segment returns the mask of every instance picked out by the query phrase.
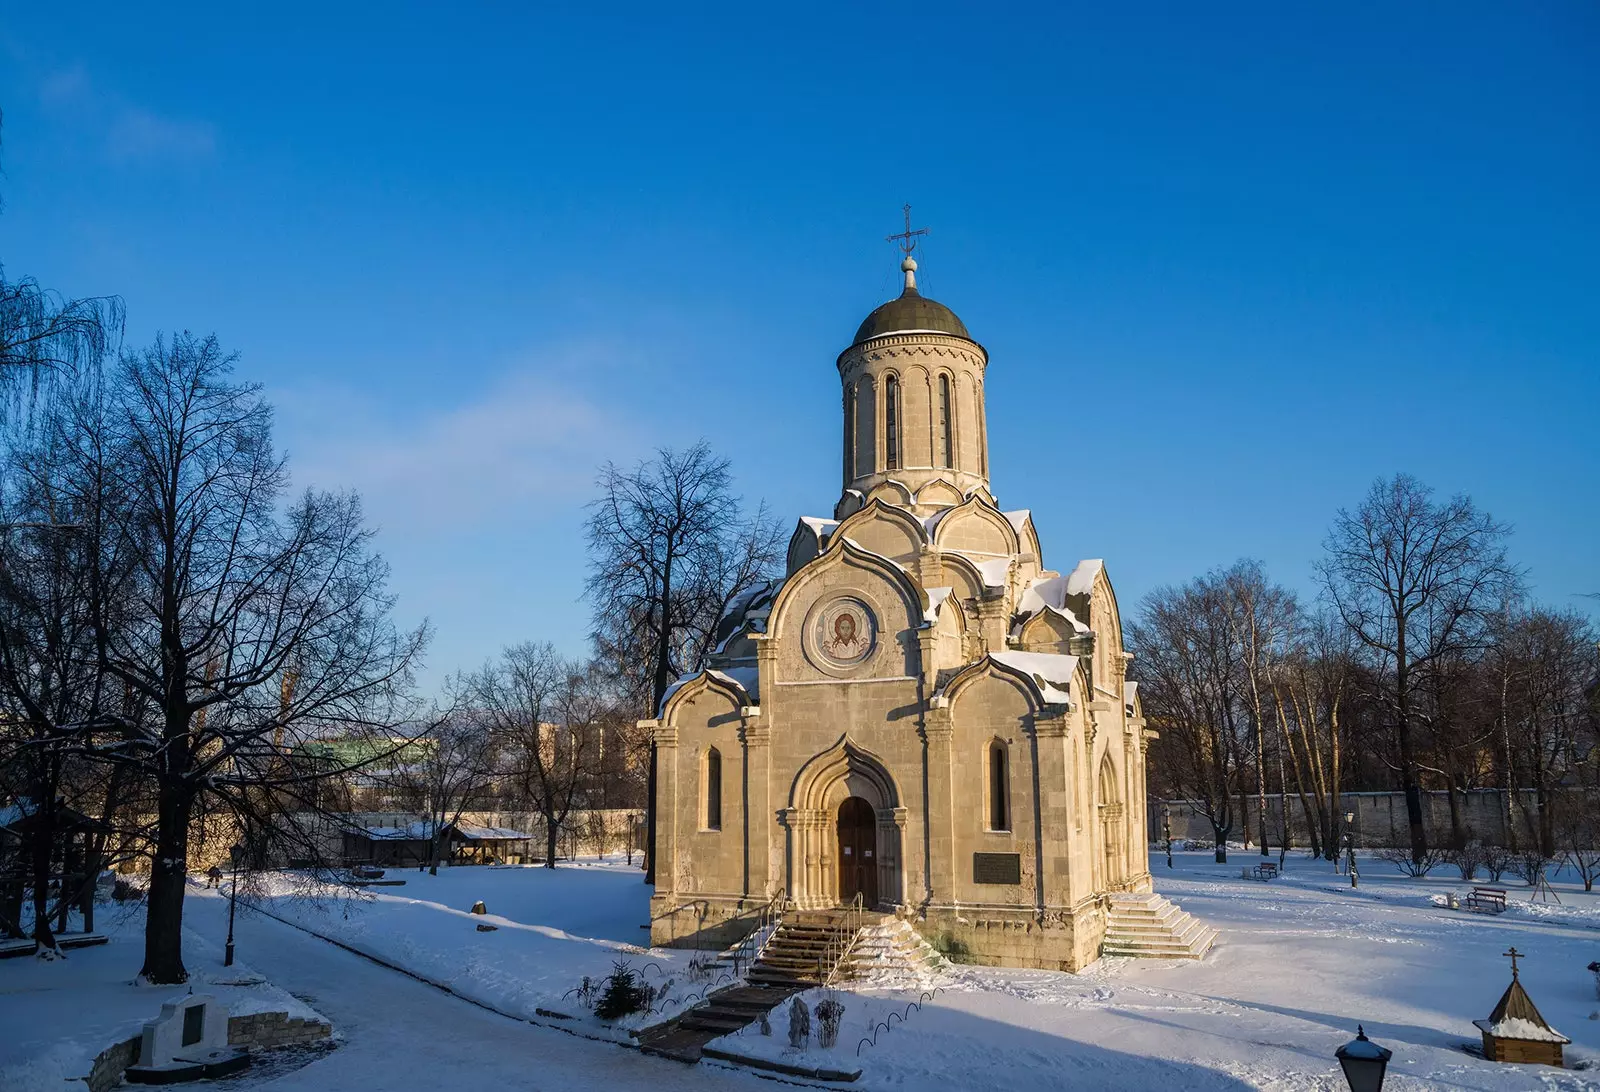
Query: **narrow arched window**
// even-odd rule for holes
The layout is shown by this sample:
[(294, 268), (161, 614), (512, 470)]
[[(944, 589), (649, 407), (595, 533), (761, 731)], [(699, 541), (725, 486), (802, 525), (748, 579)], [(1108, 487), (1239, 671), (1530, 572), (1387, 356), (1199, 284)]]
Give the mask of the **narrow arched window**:
[(889, 376), (885, 383), (885, 422), (886, 468), (896, 470), (899, 466), (898, 423), (898, 382), (894, 376)]
[(948, 374), (941, 374), (939, 379), (940, 397), (940, 411), (943, 436), (943, 461), (941, 465), (945, 467), (954, 467), (953, 450), (953, 436), (950, 381)]
[(721, 821), (722, 803), (722, 763), (720, 752), (713, 747), (707, 753), (705, 765), (705, 819), (704, 828), (708, 830), (720, 830), (722, 825)]
[(843, 440), (844, 478), (846, 483), (852, 481), (855, 476), (856, 416), (856, 394), (853, 387), (847, 387), (844, 396), (844, 417)]
[(989, 750), (989, 829), (993, 831), (1010, 831), (1008, 790), (1009, 784), (1006, 747), (998, 740), (991, 743)]

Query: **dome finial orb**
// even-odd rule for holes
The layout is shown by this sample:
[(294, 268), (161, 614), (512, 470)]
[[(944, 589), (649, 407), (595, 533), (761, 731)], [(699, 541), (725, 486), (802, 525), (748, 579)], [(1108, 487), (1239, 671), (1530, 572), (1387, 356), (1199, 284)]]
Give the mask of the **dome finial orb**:
[(904, 275), (904, 292), (917, 292), (915, 276), (918, 264), (914, 259), (907, 255), (902, 262), (900, 267)]

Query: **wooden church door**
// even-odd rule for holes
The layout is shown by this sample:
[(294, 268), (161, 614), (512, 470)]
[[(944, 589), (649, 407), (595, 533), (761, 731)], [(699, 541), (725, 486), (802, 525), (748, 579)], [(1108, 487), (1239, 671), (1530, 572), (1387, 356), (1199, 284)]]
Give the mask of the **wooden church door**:
[(867, 801), (858, 797), (849, 797), (840, 804), (838, 820), (839, 898), (841, 904), (850, 903), (859, 892), (867, 909), (875, 908), (878, 899), (876, 851), (877, 847), (875, 810)]

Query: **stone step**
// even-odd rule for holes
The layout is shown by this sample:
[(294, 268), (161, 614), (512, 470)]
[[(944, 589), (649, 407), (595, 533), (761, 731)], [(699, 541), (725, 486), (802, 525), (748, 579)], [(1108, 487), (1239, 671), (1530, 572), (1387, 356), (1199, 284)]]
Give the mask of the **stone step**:
[(680, 1017), (680, 1026), (700, 1030), (715, 1030), (719, 1035), (734, 1032), (748, 1025), (758, 1018), (760, 1014), (725, 1014), (712, 1011), (694, 1010)]

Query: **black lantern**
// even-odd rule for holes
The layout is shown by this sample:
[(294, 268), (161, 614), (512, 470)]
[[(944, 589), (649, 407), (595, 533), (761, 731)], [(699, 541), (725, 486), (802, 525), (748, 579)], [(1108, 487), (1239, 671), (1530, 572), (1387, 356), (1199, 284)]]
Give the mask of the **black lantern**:
[(232, 966), (234, 962), (234, 923), (237, 897), (238, 871), (245, 855), (244, 847), (237, 843), (229, 848), (229, 856), (232, 867), (232, 889), (230, 897), (228, 935), (226, 940), (224, 966)]
[(1336, 1050), (1336, 1057), (1342, 1067), (1348, 1085), (1352, 1092), (1380, 1092), (1384, 1081), (1387, 1065), (1392, 1055), (1392, 1051), (1368, 1039), (1359, 1024), (1357, 1038)]

